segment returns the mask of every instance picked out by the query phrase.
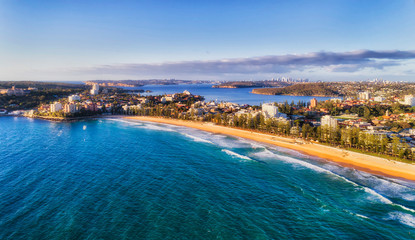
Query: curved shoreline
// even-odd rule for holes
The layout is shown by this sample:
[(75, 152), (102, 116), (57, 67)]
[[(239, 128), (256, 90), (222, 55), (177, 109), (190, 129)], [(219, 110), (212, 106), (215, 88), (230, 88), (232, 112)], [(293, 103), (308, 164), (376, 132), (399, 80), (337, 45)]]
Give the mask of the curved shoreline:
[(295, 150), (305, 153), (309, 155), (315, 156), (336, 162), (344, 165), (356, 167), (361, 170), (368, 172), (415, 181), (415, 165), (400, 162), (350, 151), (322, 145), (310, 143), (300, 143), (293, 139), (266, 134), (216, 125), (212, 123), (188, 121), (154, 117), (130, 116), (124, 118), (129, 119), (167, 124), (189, 127), (209, 132), (222, 134), (244, 138), (273, 145)]

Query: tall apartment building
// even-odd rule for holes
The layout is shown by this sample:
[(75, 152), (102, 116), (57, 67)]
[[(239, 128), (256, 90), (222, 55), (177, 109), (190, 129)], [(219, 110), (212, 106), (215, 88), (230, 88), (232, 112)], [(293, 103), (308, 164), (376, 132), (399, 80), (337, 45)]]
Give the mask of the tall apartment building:
[(332, 129), (338, 128), (337, 127), (337, 119), (334, 118), (329, 115), (326, 115), (321, 118), (321, 125), (322, 127), (326, 127)]
[(67, 113), (73, 113), (77, 112), (77, 109), (75, 104), (71, 103), (68, 103), (64, 105), (64, 112)]
[(404, 98), (404, 103), (402, 104), (413, 106), (415, 106), (415, 97), (414, 99), (413, 95), (406, 95)]
[(264, 103), (266, 104), (262, 104), (262, 112), (266, 118), (270, 118), (279, 117), (278, 107), (271, 103)]
[(310, 106), (311, 108), (315, 108), (316, 107), (318, 102), (316, 98), (314, 98), (310, 100)]
[(99, 92), (99, 85), (98, 83), (94, 83), (91, 90), (90, 89), (90, 94), (93, 95), (97, 95)]
[(50, 104), (50, 112), (58, 112), (58, 111), (62, 110), (62, 104), (60, 102), (57, 102)]
[(367, 91), (362, 91), (364, 92), (359, 92), (358, 94), (358, 98), (361, 100), (369, 100), (370, 98), (370, 93)]

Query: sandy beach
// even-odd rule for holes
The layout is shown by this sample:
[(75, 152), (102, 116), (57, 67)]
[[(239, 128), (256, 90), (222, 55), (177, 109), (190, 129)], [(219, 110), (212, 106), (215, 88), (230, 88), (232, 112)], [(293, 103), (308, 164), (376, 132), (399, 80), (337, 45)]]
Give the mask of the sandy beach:
[(136, 116), (132, 117), (124, 117), (130, 119), (182, 126), (193, 128), (205, 131), (239, 137), (295, 150), (314, 156), (337, 162), (343, 165), (354, 167), (361, 170), (377, 174), (415, 181), (415, 165), (405, 163), (386, 159), (345, 150), (313, 143), (305, 143), (297, 142), (294, 139), (265, 134), (221, 126), (215, 125), (211, 123), (188, 121), (154, 117), (147, 117)]

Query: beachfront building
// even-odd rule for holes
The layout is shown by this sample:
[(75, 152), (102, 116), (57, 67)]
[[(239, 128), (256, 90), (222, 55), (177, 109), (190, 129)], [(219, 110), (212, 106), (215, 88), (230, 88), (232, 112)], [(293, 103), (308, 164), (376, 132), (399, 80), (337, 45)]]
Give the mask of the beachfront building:
[(98, 111), (98, 108), (96, 104), (94, 103), (87, 103), (87, 102), (83, 104), (83, 108), (88, 111), (94, 111), (92, 112)]
[(263, 115), (267, 118), (275, 118), (279, 117), (278, 107), (277, 107), (272, 103), (264, 103), (266, 104), (262, 104), (262, 111)]
[(66, 103), (68, 104), (65, 104), (63, 109), (65, 113), (73, 113), (77, 112), (77, 109), (75, 104), (71, 103)]
[(369, 100), (370, 98), (370, 93), (367, 91), (362, 91), (364, 92), (359, 92), (358, 95), (359, 99), (362, 100)]
[(99, 92), (99, 84), (95, 83), (94, 83), (91, 90), (90, 89), (90, 94), (93, 95), (97, 95)]
[(55, 102), (51, 104), (50, 105), (50, 112), (57, 112), (61, 110), (62, 110), (62, 104), (59, 102)]
[(324, 127), (331, 129), (336, 129), (337, 127), (337, 119), (334, 118), (329, 115), (326, 115), (321, 118), (321, 126)]
[(75, 95), (71, 95), (68, 97), (68, 101), (70, 102), (79, 101), (81, 100), (80, 96), (73, 94)]

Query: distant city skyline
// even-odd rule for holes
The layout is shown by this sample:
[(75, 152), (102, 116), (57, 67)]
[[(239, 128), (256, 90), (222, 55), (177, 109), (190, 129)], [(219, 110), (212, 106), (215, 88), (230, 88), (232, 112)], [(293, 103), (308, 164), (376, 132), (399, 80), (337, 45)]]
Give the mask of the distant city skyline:
[(0, 80), (23, 80), (78, 81), (98, 79), (114, 80), (159, 78), (164, 79), (215, 80), (261, 80), (285, 76), (327, 81), (363, 80), (377, 78), (394, 81), (415, 81), (415, 0), (391, 1), (363, 1), (351, 0), (329, 1), (219, 1), (199, 2), (182, 0), (176, 1), (51, 1), (19, 1), (5, 0), (0, 2)]

